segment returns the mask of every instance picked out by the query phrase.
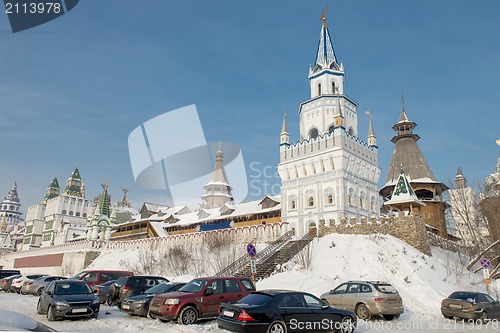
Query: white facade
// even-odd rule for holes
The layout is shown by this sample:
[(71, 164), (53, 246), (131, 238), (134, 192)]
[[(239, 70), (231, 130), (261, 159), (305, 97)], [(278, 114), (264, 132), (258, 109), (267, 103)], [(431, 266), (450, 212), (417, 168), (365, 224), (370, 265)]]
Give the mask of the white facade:
[(28, 208), (26, 219), (26, 230), (23, 242), (22, 250), (66, 243), (70, 240), (86, 234), (87, 226), (86, 220), (93, 210), (93, 205), (91, 201), (85, 199), (84, 192), (84, 185), (77, 168), (75, 170), (69, 178), (68, 178), (64, 192), (60, 194), (59, 184), (56, 177), (52, 182), (47, 189), (45, 198), (39, 203)]
[(370, 145), (362, 141), (358, 136), (357, 103), (344, 94), (344, 69), (337, 62), (326, 24), (324, 20), (315, 64), (308, 75), (311, 88), (311, 98), (299, 105), (300, 125), (300, 141), (293, 144), (288, 143), (288, 135), (285, 122), (280, 137), (280, 161), (278, 169), (282, 182), (282, 220), (289, 223), (299, 236), (323, 222), (327, 224), (338, 223), (344, 218), (353, 223), (364, 217), (377, 217), (379, 213), (379, 196), (377, 186), (381, 171), (378, 165), (378, 151), (374, 134), (371, 138)]

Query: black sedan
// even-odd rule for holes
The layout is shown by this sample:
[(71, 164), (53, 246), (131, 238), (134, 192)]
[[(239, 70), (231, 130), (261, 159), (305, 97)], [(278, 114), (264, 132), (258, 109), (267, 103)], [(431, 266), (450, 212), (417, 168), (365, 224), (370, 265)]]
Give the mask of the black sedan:
[(445, 318), (452, 319), (455, 317), (463, 319), (470, 319), (479, 320), (484, 323), (491, 319), (500, 319), (500, 302), (495, 300), (487, 294), (475, 292), (463, 291), (456, 291), (441, 302), (441, 312)]
[(37, 309), (38, 314), (46, 313), (48, 321), (53, 321), (57, 319), (85, 317), (97, 318), (99, 313), (100, 305), (99, 299), (85, 281), (76, 280), (60, 280), (50, 282), (48, 286), (43, 290), (38, 302)]
[(352, 333), (356, 327), (357, 322), (356, 316), (353, 312), (330, 307), (318, 298), (310, 294), (296, 291), (269, 290), (254, 292), (234, 303), (224, 303), (220, 305), (217, 323), (219, 327), (230, 331), (244, 333), (261, 333), (310, 332), (333, 332)]
[(121, 305), (121, 310), (128, 313), (132, 315), (144, 316), (144, 317), (148, 316), (154, 319), (154, 316), (149, 314), (149, 305), (152, 299), (156, 294), (159, 294), (176, 291), (187, 283), (179, 282), (170, 282), (165, 284), (159, 284), (148, 289), (142, 294), (125, 298)]

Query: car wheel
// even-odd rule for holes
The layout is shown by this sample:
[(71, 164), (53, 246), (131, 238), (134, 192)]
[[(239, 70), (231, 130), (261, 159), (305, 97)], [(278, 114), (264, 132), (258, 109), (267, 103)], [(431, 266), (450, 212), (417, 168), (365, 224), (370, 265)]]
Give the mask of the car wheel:
[(350, 333), (354, 332), (354, 325), (353, 320), (349, 317), (344, 317), (341, 323), (340, 332), (343, 333)]
[(287, 329), (285, 323), (282, 321), (276, 320), (278, 321), (273, 321), (269, 326), (266, 332), (267, 333), (286, 333), (287, 331)]
[(27, 295), (27, 292), (25, 290), (21, 289), (20, 290), (20, 294), (25, 295)]
[(186, 306), (188, 307), (183, 308), (180, 313), (178, 317), (178, 323), (184, 325), (189, 325), (197, 323), (198, 315), (197, 311), (194, 307), (190, 306)]
[(148, 310), (147, 317), (154, 320), (158, 318)]
[(49, 306), (47, 312), (47, 320), (50, 321), (55, 321), (56, 318), (55, 317), (53, 311), (52, 306)]
[(486, 324), (489, 321), (488, 316), (486, 312), (482, 312), (480, 320), (482, 324)]
[(37, 304), (37, 314), (43, 314), (42, 306), (41, 305), (41, 301), (39, 300)]
[(371, 316), (370, 312), (368, 308), (365, 304), (359, 304), (356, 308), (355, 312), (358, 317), (359, 318), (365, 320), (369, 319)]
[(384, 319), (389, 321), (394, 319), (396, 317), (393, 315), (389, 315), (385, 314), (383, 315)]

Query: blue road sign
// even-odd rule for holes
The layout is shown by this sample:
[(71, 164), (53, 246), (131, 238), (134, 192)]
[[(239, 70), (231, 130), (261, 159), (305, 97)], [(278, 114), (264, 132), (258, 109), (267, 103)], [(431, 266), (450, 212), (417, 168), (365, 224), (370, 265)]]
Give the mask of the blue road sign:
[(482, 258), (480, 261), (480, 265), (484, 268), (486, 269), (491, 267), (491, 262), (490, 260), (486, 258)]
[(247, 254), (251, 257), (255, 257), (257, 255), (257, 251), (255, 246), (252, 244), (248, 244), (246, 248)]

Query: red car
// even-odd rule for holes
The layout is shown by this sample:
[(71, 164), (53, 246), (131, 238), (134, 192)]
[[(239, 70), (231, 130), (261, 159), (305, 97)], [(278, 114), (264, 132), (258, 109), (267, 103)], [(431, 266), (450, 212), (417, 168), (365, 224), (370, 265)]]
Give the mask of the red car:
[(181, 324), (187, 325), (196, 323), (199, 318), (215, 318), (218, 314), (218, 309), (221, 302), (229, 302), (236, 301), (256, 290), (250, 278), (234, 277), (206, 277), (192, 280), (183, 287), (177, 292), (168, 293), (157, 295), (152, 299), (149, 309), (149, 316), (153, 318), (157, 318), (163, 321), (176, 320)]

